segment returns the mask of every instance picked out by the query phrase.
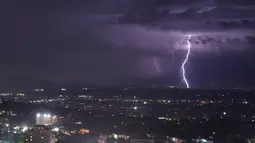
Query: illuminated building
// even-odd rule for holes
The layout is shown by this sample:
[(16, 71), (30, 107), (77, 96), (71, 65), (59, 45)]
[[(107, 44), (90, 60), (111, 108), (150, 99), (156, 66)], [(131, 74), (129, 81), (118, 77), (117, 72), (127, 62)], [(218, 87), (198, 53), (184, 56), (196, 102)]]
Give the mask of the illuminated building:
[(26, 143), (55, 143), (57, 140), (54, 134), (51, 130), (51, 129), (43, 125), (35, 125), (30, 131), (29, 130), (25, 140)]
[(48, 113), (37, 113), (36, 118), (36, 125), (50, 125), (56, 122), (57, 121), (57, 117)]

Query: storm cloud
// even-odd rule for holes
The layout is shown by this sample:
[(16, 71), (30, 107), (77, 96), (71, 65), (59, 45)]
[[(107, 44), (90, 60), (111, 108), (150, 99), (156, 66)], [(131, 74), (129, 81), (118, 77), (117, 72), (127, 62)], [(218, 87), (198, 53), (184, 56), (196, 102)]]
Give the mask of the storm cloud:
[[(178, 85), (180, 78), (180, 64), (183, 59), (185, 51), (185, 42), (180, 47), (173, 58), (173, 52), (180, 40), (187, 34), (192, 34), (191, 42), (192, 44), (192, 57), (196, 60), (202, 58), (209, 59), (208, 63), (213, 63), (211, 57), (216, 57), (223, 60), (233, 54), (237, 51), (241, 51), (239, 58), (248, 57), (252, 57), (254, 44), (255, 10), (255, 2), (248, 0), (175, 0), (172, 1), (164, 0), (93, 0), (76, 2), (64, 1), (9, 1), (1, 2), (2, 16), (1, 31), (1, 55), (0, 59), (1, 69), (1, 85), (5, 85), (6, 82), (14, 83), (18, 80), (27, 81), (50, 81), (58, 83), (77, 83), (99, 85), (117, 85), (134, 84), (157, 79), (156, 83), (164, 83)], [(208, 87), (212, 81), (221, 83), (221, 77), (212, 79), (211, 77), (205, 78), (201, 81), (199, 76), (192, 70), (188, 73), (192, 76), (193, 84), (198, 87), (206, 81)], [(194, 64), (194, 67), (201, 68), (202, 63), (190, 61), (190, 64)], [(154, 62), (155, 57), (158, 61), (160, 71), (155, 67)], [(220, 73), (224, 76), (227, 73)]]

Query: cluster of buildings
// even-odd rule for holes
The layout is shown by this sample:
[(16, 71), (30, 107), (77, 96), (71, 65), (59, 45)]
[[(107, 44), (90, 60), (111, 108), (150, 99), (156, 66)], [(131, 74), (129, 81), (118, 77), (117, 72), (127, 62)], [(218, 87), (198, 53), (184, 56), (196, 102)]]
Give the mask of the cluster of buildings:
[(35, 120), (36, 123), (34, 124), (27, 125), (23, 124), (17, 125), (17, 123), (15, 123), (8, 119), (10, 116), (6, 110), (5, 114), (6, 113), (4, 116), (2, 111), (1, 112), (2, 117), (0, 117), (0, 143), (56, 143), (58, 139), (57, 135), (58, 135), (59, 130), (60, 129), (53, 125), (57, 122), (57, 116), (49, 114), (50, 113), (37, 113)]
[[(84, 93), (74, 95), (66, 93), (69, 91), (64, 88), (60, 89), (58, 94), (54, 96), (45, 96), (46, 90), (38, 88), (33, 96), (25, 93), (14, 93), (8, 92), (0, 94), (5, 100), (12, 100), (16, 103), (24, 103), (35, 107), (48, 106), (50, 111), (62, 114), (57, 116), (47, 112), (33, 113), (35, 121), (35, 125), (20, 125), (19, 128), (3, 121), (4, 128), (3, 129), (6, 134), (20, 135), (19, 139), (25, 142), (48, 143), (63, 141), (63, 136), (72, 137), (77, 137), (89, 136), (98, 137), (97, 142), (106, 143), (116, 142), (135, 143), (157, 143), (158, 141), (168, 143), (177, 142), (185, 142), (185, 138), (180, 138), (183, 134), (180, 133), (181, 130), (191, 134), (187, 128), (187, 123), (202, 127), (203, 128), (209, 122), (215, 120), (225, 120), (234, 119), (239, 121), (243, 124), (241, 126), (250, 130), (255, 129), (255, 115), (252, 111), (255, 107), (254, 102), (243, 93), (242, 98), (236, 95), (232, 96), (229, 92), (217, 93), (210, 92), (198, 93), (188, 97), (183, 96), (179, 96), (175, 98), (171, 98), (168, 96), (161, 97), (151, 96), (138, 96), (141, 92), (134, 91), (127, 89), (123, 91), (108, 91), (111, 93), (94, 89), (92, 90), (87, 88), (83, 90)], [(207, 133), (197, 133), (192, 137), (193, 142), (205, 142), (210, 143), (220, 131), (221, 127), (211, 130), (207, 130)], [(14, 112), (10, 111), (0, 112), (0, 116), (4, 114), (13, 117), (21, 116)], [(63, 120), (64, 126), (59, 127), (60, 115)], [(146, 133), (157, 135), (157, 136), (151, 135), (144, 137), (139, 136)], [(160, 92), (152, 91), (145, 94), (160, 94)], [(187, 91), (176, 91), (176, 94), (184, 93)], [(10, 135), (3, 140), (12, 138)], [(169, 131), (173, 131), (170, 134), (164, 134)], [(166, 128), (171, 125), (171, 128)], [(61, 110), (59, 113), (57, 110)]]
[(36, 116), (36, 124), (29, 130), (28, 130), (25, 138), (25, 142), (30, 143), (53, 143), (57, 142), (58, 138), (57, 137), (57, 133), (59, 132), (59, 128), (55, 127), (54, 126), (54, 125), (57, 121), (57, 116), (49, 113), (37, 113)]

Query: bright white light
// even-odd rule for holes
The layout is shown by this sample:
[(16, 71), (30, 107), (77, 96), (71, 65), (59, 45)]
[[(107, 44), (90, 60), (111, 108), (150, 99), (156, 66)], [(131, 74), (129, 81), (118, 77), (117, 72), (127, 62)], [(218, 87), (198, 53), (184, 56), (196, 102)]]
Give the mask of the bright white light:
[(137, 110), (139, 108), (137, 107), (133, 107), (134, 110)]
[(47, 114), (46, 117), (50, 118), (52, 116), (49, 114)]
[(177, 142), (177, 138), (174, 137), (171, 139), (173, 142)]
[(9, 127), (9, 124), (6, 124), (6, 127)]
[(14, 129), (15, 130), (19, 130), (21, 128), (19, 126), (15, 126)]
[(181, 67), (182, 73), (182, 77), (184, 82), (186, 86), (186, 88), (190, 88), (190, 86), (187, 80), (186, 75), (185, 66), (189, 59), (190, 52), (191, 48), (191, 44), (190, 41), (191, 35), (188, 35), (188, 40), (187, 38), (188, 46), (187, 52), (184, 62), (183, 62)]
[(39, 113), (37, 113), (36, 117), (40, 117), (42, 115)]
[(117, 134), (113, 134), (114, 139), (117, 139), (118, 137), (118, 135)]
[(43, 117), (47, 117), (47, 114), (43, 114)]
[(223, 112), (223, 115), (226, 115), (226, 112)]
[(22, 130), (22, 132), (25, 132), (28, 128), (26, 125)]
[(58, 132), (59, 130), (59, 128), (55, 127), (57, 128), (53, 128), (53, 131)]

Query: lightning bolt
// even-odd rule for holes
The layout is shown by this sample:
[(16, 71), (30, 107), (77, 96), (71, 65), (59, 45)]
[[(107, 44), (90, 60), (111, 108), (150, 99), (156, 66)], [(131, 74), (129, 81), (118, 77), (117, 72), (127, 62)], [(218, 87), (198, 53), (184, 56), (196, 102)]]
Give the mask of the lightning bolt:
[(153, 58), (154, 64), (159, 74), (160, 73), (161, 73), (158, 65), (157, 58), (155, 57)]
[(173, 58), (172, 62), (174, 62), (175, 55), (175, 51), (178, 50), (183, 43), (186, 38), (185, 36), (182, 40), (176, 43), (177, 47), (174, 49), (172, 53), (173, 53)]
[(185, 58), (185, 59), (182, 64), (181, 68), (182, 74), (182, 82), (183, 80), (186, 86), (186, 88), (190, 88), (190, 86), (186, 77), (186, 73), (185, 66), (187, 63), (188, 62), (191, 49), (191, 45), (190, 41), (191, 35), (188, 35), (187, 44), (188, 42), (187, 48), (187, 52)]

